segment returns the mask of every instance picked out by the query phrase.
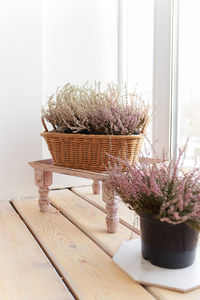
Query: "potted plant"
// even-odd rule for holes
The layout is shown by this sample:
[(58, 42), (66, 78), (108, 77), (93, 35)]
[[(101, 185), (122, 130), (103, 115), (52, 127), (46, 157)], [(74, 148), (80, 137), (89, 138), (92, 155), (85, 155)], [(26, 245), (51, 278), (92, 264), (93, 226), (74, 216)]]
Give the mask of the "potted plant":
[(159, 163), (153, 162), (150, 164), (144, 159), (132, 166), (126, 161), (127, 172), (123, 172), (120, 166), (116, 165), (108, 171), (108, 176), (107, 185), (114, 190), (117, 195), (121, 197), (122, 201), (127, 204), (129, 208), (135, 211), (140, 217), (141, 240), (142, 256), (153, 264), (162, 267), (175, 269), (187, 267), (194, 262), (200, 226), (200, 170), (195, 167), (190, 171), (185, 174), (182, 170), (182, 166), (184, 161), (186, 146), (179, 151), (179, 155), (177, 160), (167, 162), (163, 161)]
[[(109, 160), (107, 153), (124, 159), (128, 159), (131, 164), (135, 161), (141, 148), (149, 116), (149, 106), (145, 104), (139, 96), (135, 94), (128, 94), (125, 90), (121, 92), (115, 84), (109, 84), (105, 90), (102, 90), (100, 83), (95, 83), (94, 87), (87, 83), (82, 86), (75, 86), (68, 83), (64, 87), (57, 90), (55, 94), (51, 95), (48, 100), (47, 104), (42, 111), (42, 120), (45, 130), (42, 134), (47, 143), (55, 165), (88, 170), (98, 172), (104, 171), (108, 165)], [(51, 123), (53, 130), (49, 132), (48, 131), (45, 121)]]

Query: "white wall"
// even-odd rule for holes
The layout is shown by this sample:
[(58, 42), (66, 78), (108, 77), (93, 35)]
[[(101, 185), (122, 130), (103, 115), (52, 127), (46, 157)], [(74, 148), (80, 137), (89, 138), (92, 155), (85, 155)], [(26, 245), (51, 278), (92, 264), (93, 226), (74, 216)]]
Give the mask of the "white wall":
[(0, 84), (0, 101), (1, 105), (0, 114), (0, 200), (23, 195), (30, 195), (36, 192), (33, 183), (33, 172), (26, 162), (42, 158), (42, 145), (40, 137), (41, 128), (40, 123), (41, 93), (41, 5), (40, 0), (29, 1), (23, 0), (7, 0), (0, 2)]
[[(20, 196), (36, 194), (33, 178), (33, 171), (26, 162), (42, 158), (42, 141), (40, 137), (41, 127), (40, 117), (41, 103), (46, 101), (46, 96), (55, 90), (57, 86), (62, 85), (68, 82), (81, 84), (88, 80), (92, 81), (96, 80), (105, 83), (109, 81), (117, 81), (117, 0), (34, 0), (30, 1), (22, 0), (8, 0), (0, 2), (0, 97), (1, 101), (0, 118), (0, 200)], [(84, 180), (76, 179), (70, 179), (72, 184), (83, 184)], [(50, 156), (44, 146), (44, 157)], [(43, 28), (41, 24), (41, 2), (43, 7), (42, 20)], [(63, 182), (67, 182), (68, 179), (64, 177)], [(42, 55), (41, 52), (41, 42), (42, 44)]]
[[(42, 61), (43, 77), (43, 103), (45, 103), (49, 94), (55, 91), (56, 88), (69, 82), (76, 84), (82, 84), (88, 81), (92, 82), (96, 81), (100, 81), (104, 84), (110, 81), (117, 82), (117, 0), (43, 0), (43, 30), (42, 41), (43, 47)], [(81, 185), (89, 182), (86, 180), (74, 178), (67, 178), (62, 176), (58, 177), (54, 181), (54, 186)], [(45, 157), (50, 157), (45, 144), (43, 151)]]
[(43, 91), (45, 96), (50, 92), (55, 90), (57, 86), (62, 85), (68, 82), (79, 84), (85, 83), (87, 80), (92, 81), (96, 80), (104, 82), (117, 80), (117, 0), (43, 0)]

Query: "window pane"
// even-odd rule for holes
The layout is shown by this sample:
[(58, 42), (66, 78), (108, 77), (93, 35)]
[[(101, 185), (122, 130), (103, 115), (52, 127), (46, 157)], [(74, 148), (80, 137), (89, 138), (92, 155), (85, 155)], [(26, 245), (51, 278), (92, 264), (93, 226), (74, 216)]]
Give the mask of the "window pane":
[[(142, 98), (152, 106), (152, 102), (153, 62), (153, 24), (154, 4), (154, 0), (128, 0), (128, 65), (127, 69), (128, 84), (128, 88), (129, 92), (133, 92), (136, 88), (137, 91), (141, 93)], [(152, 135), (151, 133), (152, 129), (151, 122), (148, 127), (147, 134), (150, 140)]]
[(199, 15), (200, 9), (200, 0), (180, 0), (179, 43), (179, 65), (178, 76), (179, 76), (178, 93), (178, 146), (183, 146), (188, 136), (190, 138), (188, 146), (186, 163), (189, 167), (193, 162), (194, 156), (200, 159), (200, 35), (199, 37), (200, 21)]

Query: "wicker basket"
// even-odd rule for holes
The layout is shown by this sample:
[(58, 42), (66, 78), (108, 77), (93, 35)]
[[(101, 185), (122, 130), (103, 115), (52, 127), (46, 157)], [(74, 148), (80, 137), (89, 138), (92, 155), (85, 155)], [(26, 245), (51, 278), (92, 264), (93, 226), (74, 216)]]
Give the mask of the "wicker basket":
[[(110, 163), (111, 166), (114, 162), (107, 154), (111, 154), (112, 156), (119, 157), (124, 160), (127, 159), (131, 164), (136, 161), (143, 142), (144, 137), (142, 133), (142, 135), (129, 135), (125, 136), (115, 135), (96, 135), (74, 134), (69, 134), (54, 132), (48, 132), (46, 125), (43, 118), (41, 119), (45, 129), (45, 132), (41, 134), (47, 142), (48, 147), (53, 159), (54, 165), (68, 167), (66, 168), (81, 169), (96, 172), (104, 172)], [(144, 133), (147, 123), (147, 121), (143, 129), (143, 133)]]

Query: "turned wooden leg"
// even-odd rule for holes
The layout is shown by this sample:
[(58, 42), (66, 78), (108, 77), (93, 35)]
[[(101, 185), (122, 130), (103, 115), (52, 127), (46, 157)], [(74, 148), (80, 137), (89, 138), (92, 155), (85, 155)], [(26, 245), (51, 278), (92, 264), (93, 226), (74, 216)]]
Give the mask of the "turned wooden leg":
[(52, 172), (35, 169), (35, 184), (38, 186), (39, 190), (39, 204), (40, 212), (47, 212), (50, 203), (49, 196), (49, 188), (48, 188), (52, 183)]
[(96, 180), (93, 180), (92, 188), (93, 190), (93, 194), (100, 194), (100, 181)]
[(106, 204), (106, 210), (107, 214), (106, 218), (107, 230), (109, 233), (116, 233), (117, 231), (118, 226), (119, 222), (118, 211), (118, 204), (119, 200), (115, 197), (114, 192), (112, 189), (108, 189), (105, 184), (105, 182), (102, 182), (102, 194), (103, 200)]

